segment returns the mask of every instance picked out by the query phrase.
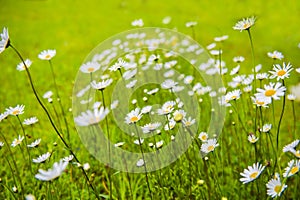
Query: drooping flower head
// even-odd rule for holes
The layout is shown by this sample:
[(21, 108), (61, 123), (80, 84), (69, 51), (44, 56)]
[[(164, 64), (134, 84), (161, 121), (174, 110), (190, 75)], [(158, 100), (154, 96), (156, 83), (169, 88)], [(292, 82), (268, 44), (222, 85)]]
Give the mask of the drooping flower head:
[(0, 35), (1, 39), (0, 44), (0, 53), (2, 53), (8, 46), (9, 48), (10, 42), (9, 36), (8, 32), (8, 29), (4, 27), (3, 30), (3, 31)]

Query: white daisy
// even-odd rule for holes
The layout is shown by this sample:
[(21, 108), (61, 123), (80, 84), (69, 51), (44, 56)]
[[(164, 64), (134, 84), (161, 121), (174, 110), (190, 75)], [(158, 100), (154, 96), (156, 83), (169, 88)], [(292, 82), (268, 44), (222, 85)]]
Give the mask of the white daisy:
[(23, 105), (18, 105), (15, 107), (10, 107), (6, 109), (7, 112), (11, 115), (12, 115), (16, 116), (24, 113), (24, 109), (26, 107)]
[(287, 145), (286, 144), (283, 148), (283, 152), (290, 152), (296, 148), (300, 141), (299, 139), (294, 140), (292, 143), (291, 143)]
[[(27, 68), (25, 67), (29, 68), (31, 66), (32, 62), (30, 59), (26, 59), (23, 64), (23, 62), (21, 62), (19, 63), (16, 68), (18, 71), (23, 71)], [(25, 66), (24, 64), (25, 62)]]
[(159, 91), (159, 88), (156, 88), (151, 90), (145, 93), (149, 94), (147, 95), (153, 95)]
[(245, 58), (242, 56), (237, 56), (233, 58), (233, 61), (237, 63), (239, 63), (244, 62)]
[(44, 93), (43, 98), (48, 99), (52, 97), (53, 93), (52, 91), (46, 91), (48, 92)]
[(135, 27), (143, 27), (144, 25), (144, 23), (142, 19), (137, 19), (133, 21), (132, 21), (131, 25)]
[(283, 177), (289, 177), (294, 175), (299, 172), (300, 168), (300, 160), (291, 160), (290, 162), (289, 160), (288, 167), (285, 168), (285, 172), (283, 173)]
[(85, 112), (83, 112), (78, 116), (74, 118), (75, 123), (79, 126), (87, 126), (96, 124), (103, 120), (107, 115), (109, 113), (109, 109), (107, 108), (103, 109), (105, 108), (103, 106), (98, 109), (94, 109), (94, 112), (88, 110)]
[(149, 106), (146, 106), (141, 109), (141, 113), (144, 114), (150, 113), (151, 109), (152, 111), (152, 106), (148, 105)]
[(240, 90), (241, 89), (236, 89), (238, 90), (234, 90), (230, 92), (228, 92), (225, 96), (225, 100), (226, 102), (230, 102), (231, 100), (235, 100), (239, 99), (241, 94), (242, 94)]
[(172, 18), (169, 16), (167, 16), (163, 18), (162, 23), (165, 24), (169, 24), (171, 22)]
[(4, 146), (4, 143), (0, 141), (0, 150), (1, 148), (2, 147)]
[(10, 42), (9, 36), (8, 32), (8, 29), (4, 27), (3, 30), (3, 31), (0, 35), (1, 39), (0, 44), (0, 53), (2, 53), (8, 46), (9, 48)]
[(114, 146), (115, 147), (120, 147), (124, 145), (126, 143), (124, 142), (117, 142), (119, 143), (115, 143)]
[(262, 128), (261, 130), (260, 128), (260, 131), (266, 133), (270, 132), (271, 128), (272, 128), (272, 124), (264, 124)]
[(240, 68), (240, 65), (238, 65), (238, 66), (234, 68), (230, 71), (230, 75), (234, 75), (238, 73)]
[(279, 175), (277, 175), (279, 176), (272, 179), (266, 184), (267, 190), (267, 194), (273, 198), (281, 196), (281, 194), (287, 187), (287, 185), (281, 183)]
[(123, 73), (123, 77), (126, 81), (127, 80), (134, 77), (136, 75), (137, 71), (137, 69), (132, 69), (134, 70), (128, 70)]
[(296, 99), (296, 95), (292, 94), (288, 94), (287, 97), (287, 99), (291, 101), (295, 101)]
[(167, 79), (162, 83), (161, 84), (162, 89), (171, 89), (175, 87), (175, 86), (179, 83), (174, 81), (171, 79)]
[(191, 22), (186, 22), (185, 26), (186, 24), (186, 27), (190, 28), (188, 27), (193, 27), (197, 25), (197, 22), (193, 21), (189, 21)]
[(131, 112), (127, 114), (125, 118), (125, 122), (128, 124), (130, 124), (138, 122), (141, 118), (142, 117), (142, 113), (140, 113), (140, 108), (137, 108), (131, 111)]
[(110, 85), (113, 81), (113, 79), (109, 78), (111, 79), (102, 80), (102, 81), (97, 83), (96, 81), (92, 81), (91, 84), (91, 86), (95, 89), (99, 90), (103, 90)]
[(145, 163), (143, 159), (139, 159), (136, 164), (137, 168), (138, 167), (144, 166)]
[(284, 96), (286, 89), (286, 87), (282, 86), (283, 85), (279, 82), (275, 83), (269, 83), (269, 85), (264, 85), (264, 89), (258, 88), (257, 87), (257, 92), (259, 92), (255, 94), (256, 97), (261, 98), (268, 98), (269, 100), (273, 99), (275, 100), (279, 100), (281, 96)]
[(191, 84), (194, 79), (194, 77), (190, 75), (188, 77), (187, 75), (184, 79), (184, 83), (187, 84)]
[(157, 142), (156, 142), (155, 146), (157, 149), (162, 147), (164, 143), (164, 141), (162, 140)]
[(184, 110), (175, 110), (173, 114), (173, 117), (176, 122), (180, 122), (184, 117), (185, 119), (186, 113)]
[(260, 80), (268, 79), (269, 75), (266, 73), (258, 73), (257, 75), (256, 73), (256, 77), (259, 81)]
[(274, 50), (276, 51), (270, 52), (269, 53), (268, 51), (267, 56), (275, 60), (277, 59), (280, 60), (284, 58), (283, 54), (281, 52)]
[(82, 64), (80, 67), (80, 71), (84, 73), (92, 73), (100, 69), (100, 64), (97, 62), (89, 62)]
[(12, 143), (11, 145), (12, 147), (16, 147), (16, 146), (21, 144), (21, 143), (24, 138), (24, 136), (20, 136), (19, 134), (18, 138), (15, 138)]
[(248, 166), (248, 169), (244, 169), (243, 173), (241, 173), (239, 174), (243, 177), (239, 179), (241, 180), (240, 181), (244, 184), (248, 183), (258, 178), (262, 172), (265, 168), (265, 166), (262, 166), (258, 161), (256, 164), (255, 162), (252, 166)]
[(155, 131), (159, 126), (160, 128), (161, 124), (160, 122), (156, 122), (154, 123), (149, 123), (141, 127), (144, 134), (145, 133), (149, 133)]
[(208, 134), (205, 132), (200, 132), (199, 136), (198, 137), (202, 142), (206, 142), (208, 139)]
[(239, 30), (241, 32), (244, 30), (249, 30), (255, 23), (256, 19), (253, 15), (252, 17), (246, 18), (243, 19), (237, 22), (233, 28), (235, 30)]
[(48, 152), (44, 154), (43, 154), (38, 157), (34, 159), (31, 160), (35, 163), (42, 163), (46, 161), (51, 155), (52, 154)]
[(24, 120), (23, 124), (26, 125), (32, 125), (38, 122), (37, 116), (36, 118), (35, 116), (27, 119), (24, 119)]
[(186, 127), (192, 126), (196, 121), (196, 120), (190, 117), (186, 118), (183, 118), (182, 121), (183, 125)]
[(43, 50), (38, 56), (39, 59), (44, 60), (51, 60), (56, 54), (56, 50)]
[(127, 84), (126, 83), (126, 88), (133, 88), (137, 82), (136, 78), (135, 80), (133, 80)]
[(74, 156), (72, 155), (70, 155), (63, 158), (64, 163), (65, 162), (71, 162), (69, 161), (73, 160)]
[(271, 99), (270, 98), (262, 97), (251, 97), (251, 98), (253, 102), (253, 104), (254, 104), (258, 107), (263, 107), (267, 108), (270, 103), (271, 103)]
[(40, 144), (41, 140), (41, 138), (40, 138), (36, 140), (35, 141), (28, 145), (27, 146), (27, 147), (32, 148), (36, 147)]
[(175, 126), (176, 125), (176, 121), (172, 118), (173, 119), (169, 120), (169, 124), (168, 122), (164, 127), (164, 130), (169, 131), (167, 130), (172, 130)]
[(116, 108), (117, 108), (117, 107), (119, 104), (119, 100), (115, 100), (111, 103), (110, 107), (112, 110)]
[(254, 144), (255, 143), (258, 141), (259, 137), (257, 137), (253, 134), (249, 134), (251, 135), (248, 135), (248, 140), (249, 142)]
[(120, 69), (127, 64), (126, 63), (123, 59), (118, 59), (118, 61), (108, 69), (111, 71), (116, 71)]
[(278, 64), (273, 65), (273, 71), (269, 71), (270, 75), (271, 73), (270, 79), (277, 78), (277, 82), (278, 81), (282, 79), (289, 78), (290, 73), (293, 69), (291, 64), (289, 63), (286, 65), (284, 62), (282, 66)]
[(9, 113), (10, 112), (5, 111), (5, 112), (0, 114), (0, 122), (8, 117)]
[(55, 179), (61, 175), (67, 166), (69, 162), (65, 162), (61, 159), (58, 163), (56, 161), (53, 165), (53, 168), (46, 171), (42, 169), (38, 169), (39, 173), (35, 175), (35, 179), (36, 178), (42, 181), (50, 181)]
[(219, 42), (221, 42), (226, 40), (230, 37), (228, 35), (224, 35), (222, 36), (216, 37), (215, 36), (214, 41)]
[(134, 140), (134, 144), (140, 145), (143, 144), (144, 140), (145, 139), (142, 138)]
[(164, 103), (162, 107), (163, 108), (158, 109), (157, 112), (159, 115), (166, 115), (170, 113), (174, 110), (174, 105), (175, 107), (176, 103), (175, 101), (168, 101)]
[(219, 144), (218, 145), (217, 141), (214, 137), (213, 139), (209, 139), (204, 143), (201, 145), (201, 151), (205, 153), (208, 153), (214, 151), (217, 146), (218, 148)]

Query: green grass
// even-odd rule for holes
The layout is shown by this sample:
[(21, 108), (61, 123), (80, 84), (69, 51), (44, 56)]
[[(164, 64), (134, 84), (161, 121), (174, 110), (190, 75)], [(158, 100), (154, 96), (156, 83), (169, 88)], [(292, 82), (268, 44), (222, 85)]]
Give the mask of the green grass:
[[(114, 35), (132, 28), (130, 24), (135, 19), (142, 18), (146, 27), (161, 27), (173, 29), (191, 36), (191, 29), (185, 27), (186, 21), (197, 21), (199, 25), (195, 26), (196, 40), (204, 47), (213, 42), (214, 36), (229, 35), (229, 39), (222, 44), (223, 53), (222, 57), (230, 70), (237, 65), (231, 60), (235, 56), (243, 56), (247, 59), (241, 66), (241, 74), (250, 72), (252, 65), (251, 50), (246, 32), (233, 31), (232, 27), (240, 18), (257, 15), (257, 22), (251, 30), (253, 38), (256, 64), (261, 63), (265, 72), (271, 69), (273, 61), (266, 56), (267, 52), (278, 50), (284, 54), (284, 61), (289, 62), (296, 68), (300, 66), (299, 56), (300, 50), (297, 46), (300, 41), (298, 24), (299, 20), (300, 3), (296, 0), (284, 1), (259, 1), (241, 0), (225, 1), (218, 0), (208, 1), (198, 1), (194, 0), (184, 1), (119, 0), (115, 1), (93, 0), (87, 2), (74, 0), (24, 0), (16, 2), (5, 0), (0, 0), (0, 28), (8, 27), (12, 44), (19, 50), (24, 58), (30, 58), (33, 62), (30, 70), (36, 87), (40, 95), (49, 90), (54, 90), (50, 68), (47, 62), (39, 60), (37, 56), (43, 49), (57, 49), (57, 54), (52, 61), (55, 71), (59, 90), (70, 129), (70, 146), (81, 162), (90, 164), (91, 168), (87, 173), (99, 193), (104, 199), (109, 197), (109, 173), (113, 181), (113, 199), (149, 199), (149, 194), (144, 174), (130, 174), (109, 169), (95, 159), (81, 142), (74, 125), (72, 113), (68, 111), (72, 106), (72, 93), (75, 79), (82, 63), (91, 51), (104, 40)], [(271, 178), (275, 155), (265, 155), (271, 144), (263, 134), (260, 139), (258, 157), (254, 157), (254, 148), (249, 142), (238, 118), (240, 116), (244, 125), (252, 132), (255, 115), (248, 98), (245, 96), (237, 102), (238, 112), (227, 113), (225, 124), (219, 139), (220, 147), (216, 148), (215, 152), (208, 155), (209, 160), (205, 161), (196, 155), (199, 151), (198, 146), (194, 143), (180, 159), (164, 169), (149, 173), (149, 179), (154, 199), (220, 199), (224, 197), (232, 199), (255, 197), (267, 198), (265, 184)], [(0, 89), (0, 113), (4, 112), (6, 107), (25, 104), (25, 114), (20, 116), (21, 120), (36, 115), (40, 122), (32, 127), (26, 127), (25, 131), (30, 136), (29, 141), (42, 137), (41, 147), (30, 152), (32, 158), (48, 151), (53, 153), (50, 161), (40, 165), (32, 164), (33, 174), (28, 170), (27, 159), (23, 159), (20, 149), (12, 147), (12, 156), (5, 145), (0, 151), (2, 166), (0, 170), (0, 198), (12, 199), (14, 195), (18, 199), (22, 199), (20, 192), (14, 194), (10, 191), (14, 184), (13, 178), (19, 172), (22, 176), (25, 194), (32, 193), (39, 199), (95, 199), (94, 194), (86, 183), (83, 175), (76, 165), (69, 164), (66, 173), (53, 182), (47, 183), (36, 180), (34, 176), (40, 168), (46, 169), (51, 167), (54, 161), (70, 154), (53, 130), (45, 114), (37, 103), (29, 85), (26, 73), (17, 71), (16, 66), (20, 61), (10, 47), (0, 55), (1, 78), (2, 82)], [(281, 127), (280, 148), (298, 138), (299, 134), (293, 135), (293, 108), (288, 100), (285, 113)], [(240, 175), (244, 168), (253, 164), (257, 158), (261, 164), (272, 163), (256, 182), (244, 185), (239, 181)], [(16, 118), (9, 117), (7, 121), (0, 122), (0, 131), (10, 143), (22, 131)], [(282, 199), (299, 197), (299, 174), (287, 180), (288, 188)], [(206, 130), (209, 122), (210, 106), (206, 101), (209, 97), (203, 97), (205, 103), (199, 106), (202, 112), (199, 132)], [(274, 143), (277, 124), (281, 110), (282, 100), (274, 103), (276, 121), (272, 135)], [(112, 141), (118, 142), (120, 129), (115, 127), (110, 115), (109, 126), (113, 134)], [(288, 87), (300, 81), (299, 76), (294, 70), (290, 79), (285, 80)], [(12, 159), (15, 158), (19, 170), (13, 174), (6, 159), (7, 157), (12, 165)], [(272, 108), (264, 110), (265, 122), (272, 123)], [(280, 165), (282, 171), (292, 157), (283, 155)], [(160, 22), (165, 16), (172, 16), (171, 24), (164, 25)], [(298, 113), (299, 103), (295, 101), (296, 121), (299, 121)], [(125, 145), (125, 149), (139, 151), (139, 148)], [(50, 104), (46, 104), (53, 116), (54, 111)], [(144, 88), (141, 88), (135, 94), (138, 98)], [(166, 93), (158, 98), (167, 101)], [(232, 76), (226, 75), (225, 78), (228, 82)], [(59, 110), (57, 101), (52, 104)], [(129, 144), (131, 137), (124, 137)], [(145, 151), (152, 151), (144, 144)], [(165, 139), (164, 133), (157, 139)], [(256, 187), (257, 183), (261, 187), (259, 192)], [(198, 180), (204, 180), (204, 184), (200, 184)], [(182, 68), (177, 70), (187, 73)], [(298, 122), (295, 127), (299, 130)], [(131, 186), (132, 194), (128, 191)], [(23, 146), (25, 158), (27, 156)], [(4, 140), (1, 134), (0, 141)], [(139, 100), (139, 105), (144, 103)], [(56, 117), (54, 122), (58, 124)]]

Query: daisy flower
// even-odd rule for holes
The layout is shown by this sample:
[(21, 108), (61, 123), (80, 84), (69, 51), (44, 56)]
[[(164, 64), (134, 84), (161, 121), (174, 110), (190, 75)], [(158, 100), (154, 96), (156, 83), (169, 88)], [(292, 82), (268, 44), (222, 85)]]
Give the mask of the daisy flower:
[(151, 90), (145, 93), (149, 94), (147, 95), (153, 95), (159, 91), (159, 88), (156, 88)]
[(287, 99), (291, 101), (295, 101), (296, 99), (296, 95), (292, 94), (288, 94), (287, 97)]
[(255, 162), (252, 166), (248, 166), (248, 169), (244, 169), (243, 173), (241, 173), (239, 174), (243, 177), (239, 179), (241, 180), (240, 181), (244, 184), (248, 183), (258, 178), (262, 172), (265, 168), (265, 166), (262, 166), (258, 161), (256, 164)]
[(145, 163), (143, 159), (139, 159), (136, 164), (137, 167), (140, 167), (144, 165)]
[(222, 35), (224, 36), (215, 37), (214, 40), (216, 42), (221, 42), (226, 40), (230, 37), (227, 35)]
[(190, 117), (186, 118), (183, 118), (182, 121), (183, 125), (186, 127), (192, 126), (196, 121), (196, 120)]
[(134, 140), (134, 144), (140, 145), (143, 144), (144, 140), (145, 139), (142, 138)]
[(175, 101), (168, 101), (164, 103), (162, 107), (163, 108), (158, 109), (157, 112), (159, 115), (166, 115), (170, 113), (174, 110), (174, 105), (175, 107), (176, 103)]
[(279, 175), (277, 173), (277, 177), (274, 178), (267, 182), (269, 183), (266, 184), (267, 190), (267, 194), (273, 198), (281, 196), (281, 194), (287, 187), (287, 185), (281, 183)]
[(111, 71), (116, 71), (122, 68), (122, 66), (123, 66), (127, 63), (122, 59), (118, 59), (118, 62), (117, 62), (108, 69)]
[(171, 22), (172, 18), (169, 16), (167, 16), (163, 18), (162, 23), (165, 24), (169, 24)]
[(115, 147), (120, 147), (124, 145), (126, 143), (124, 142), (117, 142), (119, 143), (115, 143), (114, 146)]
[(230, 75), (234, 75), (238, 73), (240, 68), (240, 65), (238, 65), (238, 66), (234, 68), (230, 71)]
[(56, 50), (43, 50), (38, 56), (39, 59), (44, 60), (51, 60), (56, 54)]
[(62, 159), (58, 162), (56, 162), (53, 164), (53, 168), (50, 169), (46, 171), (42, 169), (38, 169), (39, 173), (35, 175), (35, 178), (42, 181), (50, 181), (55, 179), (61, 175), (67, 166), (68, 164), (68, 162), (64, 162)]
[(225, 96), (225, 101), (228, 102), (232, 100), (236, 100), (239, 99), (241, 94), (242, 94), (240, 90), (241, 89), (236, 89), (238, 90), (234, 90), (230, 92), (228, 92)]
[(12, 143), (11, 145), (12, 147), (16, 147), (16, 146), (21, 144), (21, 143), (24, 138), (24, 136), (20, 136), (19, 134), (18, 138), (15, 138)]
[(0, 150), (1, 148), (2, 147), (4, 146), (4, 143), (0, 141)]
[(175, 112), (174, 110), (173, 117), (176, 122), (180, 122), (184, 117), (185, 119), (186, 113), (184, 110), (176, 110)]
[(299, 139), (294, 140), (292, 143), (291, 143), (287, 145), (286, 144), (283, 148), (283, 152), (288, 152), (294, 150), (295, 150), (295, 149), (299, 143), (300, 141)]
[(150, 123), (145, 125), (141, 127), (144, 134), (145, 133), (149, 133), (155, 131), (159, 126), (160, 128), (161, 124), (160, 122), (156, 122), (154, 123)]
[(283, 173), (283, 177), (288, 177), (292, 176), (297, 173), (299, 172), (300, 166), (300, 160), (292, 160), (288, 163), (288, 167), (285, 168), (285, 172)]
[(23, 125), (24, 124), (25, 125), (31, 125), (37, 123), (38, 121), (37, 117), (33, 116), (35, 117), (27, 118), (29, 119), (24, 119)]
[(91, 84), (91, 86), (95, 89), (99, 90), (103, 90), (110, 85), (113, 81), (113, 79), (109, 78), (111, 79), (103, 80), (102, 81), (97, 83), (96, 81), (92, 81)]
[(261, 130), (260, 128), (260, 131), (266, 133), (270, 132), (271, 128), (272, 128), (272, 124), (264, 124), (262, 128)]
[(219, 146), (219, 144), (218, 144), (216, 139), (215, 138), (213, 139), (209, 139), (204, 143), (201, 145), (201, 151), (205, 153), (208, 153), (214, 151), (215, 148)]
[(193, 27), (197, 25), (197, 22), (193, 21), (189, 21), (191, 22), (188, 22), (185, 24), (187, 28), (188, 27), (189, 29), (189, 27)]
[(270, 52), (269, 53), (268, 51), (267, 56), (275, 60), (277, 59), (280, 60), (284, 58), (284, 57), (282, 53), (275, 50), (276, 51)]
[(9, 113), (10, 112), (5, 111), (5, 112), (0, 114), (0, 122), (8, 117)]
[[(26, 69), (25, 66), (26, 65), (26, 67), (29, 68), (31, 66), (32, 62), (30, 59), (26, 59), (25, 61), (18, 64), (16, 68), (18, 71), (24, 71)], [(24, 66), (24, 64), (25, 62), (25, 64)]]
[(128, 124), (130, 124), (138, 122), (141, 118), (142, 117), (142, 113), (140, 113), (140, 108), (137, 108), (131, 111), (131, 112), (127, 114), (125, 118), (125, 122)]
[(87, 126), (96, 124), (103, 120), (107, 115), (109, 113), (109, 109), (102, 106), (98, 109), (94, 109), (94, 112), (88, 110), (85, 112), (83, 112), (78, 116), (74, 118), (75, 123), (79, 126)]
[(112, 110), (116, 108), (117, 108), (117, 107), (119, 104), (119, 100), (115, 100), (111, 103), (110, 107)]
[(134, 70), (129, 70), (124, 72), (123, 74), (123, 78), (126, 80), (127, 80), (134, 77), (136, 75), (137, 71), (137, 69), (132, 69)]
[(146, 114), (150, 112), (152, 108), (153, 107), (149, 105), (147, 106), (146, 106), (141, 109), (141, 113), (144, 114)]
[(136, 78), (135, 80), (134, 80), (130, 82), (126, 85), (126, 88), (133, 88), (137, 82)]
[(161, 84), (162, 89), (171, 89), (175, 87), (178, 83), (179, 82), (176, 82), (171, 79), (168, 79), (166, 80), (162, 83)]
[(194, 77), (190, 75), (188, 77), (187, 75), (184, 79), (184, 83), (187, 84), (191, 84), (194, 79)]
[(32, 148), (36, 147), (40, 144), (41, 140), (41, 138), (40, 138), (36, 140), (35, 141), (28, 145), (27, 146), (27, 147)]
[(27, 194), (26, 196), (25, 194), (25, 200), (36, 200), (36, 197), (35, 196), (31, 194)]
[(16, 116), (24, 113), (24, 109), (26, 107), (23, 105), (18, 105), (15, 107), (10, 107), (6, 109), (7, 112), (11, 115), (12, 115)]
[(237, 56), (233, 58), (233, 62), (239, 63), (244, 62), (245, 58), (242, 56)]
[(164, 141), (162, 140), (157, 142), (156, 142), (155, 146), (157, 149), (163, 146)]
[(83, 165), (83, 169), (86, 171), (90, 169), (90, 164), (88, 163), (84, 163)]
[(235, 30), (239, 30), (241, 32), (244, 30), (249, 30), (255, 23), (256, 19), (253, 15), (252, 17), (246, 18), (243, 19), (237, 22), (233, 28)]
[(260, 98), (256, 97), (251, 97), (251, 98), (253, 102), (253, 104), (254, 104), (258, 107), (263, 107), (267, 108), (270, 103), (271, 103), (271, 99), (264, 97), (258, 97)]
[(132, 21), (131, 25), (135, 27), (143, 27), (144, 25), (144, 23), (142, 19), (137, 19), (133, 21)]
[(48, 152), (44, 154), (43, 154), (38, 157), (34, 159), (31, 160), (35, 163), (42, 163), (46, 161), (51, 155), (52, 154)]
[(284, 62), (282, 66), (281, 66), (278, 64), (273, 65), (273, 71), (269, 71), (269, 73), (271, 73), (270, 79), (277, 78), (277, 82), (278, 81), (282, 79), (289, 78), (290, 73), (293, 69), (291, 64), (289, 63), (286, 65)]
[(284, 96), (286, 89), (286, 87), (282, 86), (283, 85), (279, 82), (275, 83), (269, 83), (269, 85), (264, 85), (264, 89), (258, 88), (257, 87), (257, 92), (259, 92), (255, 94), (256, 97), (261, 98), (268, 98), (270, 101), (273, 97), (274, 100), (279, 100), (281, 96)]
[(9, 48), (10, 42), (9, 36), (8, 32), (8, 29), (4, 27), (3, 30), (3, 31), (0, 35), (1, 39), (0, 44), (0, 53), (2, 53), (8, 46)]
[(248, 135), (248, 141), (253, 144), (257, 142), (259, 138), (254, 135), (255, 134), (252, 134)]
[(168, 122), (164, 127), (164, 130), (169, 131), (167, 130), (171, 130), (175, 127), (176, 123), (174, 119), (172, 118), (173, 119), (169, 120), (169, 124)]
[(52, 97), (53, 93), (52, 91), (46, 91), (48, 92), (44, 93), (43, 97), (44, 99), (48, 99)]
[(258, 73), (256, 76), (257, 79), (260, 80), (268, 79), (269, 75), (266, 73)]
[(205, 132), (200, 132), (199, 136), (198, 137), (202, 142), (206, 142), (208, 138), (208, 134)]
[(69, 161), (73, 160), (74, 156), (72, 155), (70, 155), (63, 158), (64, 163), (65, 162), (71, 162)]
[(97, 62), (88, 62), (80, 66), (80, 71), (84, 73), (91, 73), (96, 71), (100, 69), (100, 64)]

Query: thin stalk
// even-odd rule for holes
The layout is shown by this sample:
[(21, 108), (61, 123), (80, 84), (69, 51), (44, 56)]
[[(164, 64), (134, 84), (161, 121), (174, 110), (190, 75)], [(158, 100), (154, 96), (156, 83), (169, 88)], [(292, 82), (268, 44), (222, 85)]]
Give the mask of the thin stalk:
[[(23, 63), (24, 64), (26, 73), (28, 77), (31, 88), (38, 102), (46, 114), (53, 128), (58, 136), (65, 146), (73, 156), (76, 161), (76, 162), (80, 163), (74, 152), (72, 151), (70, 147), (66, 142), (57, 128), (52, 119), (49, 112), (45, 106), (42, 102), (40, 98), (37, 93), (36, 89), (35, 89), (31, 75), (25, 63), (23, 58), (16, 48), (14, 48), (10, 43), (10, 45), (19, 57)], [(92, 189), (95, 194), (96, 198), (100, 200), (100, 199), (95, 189), (91, 183), (84, 169), (82, 167), (81, 169), (88, 184)]]
[[(284, 114), (285, 108), (286, 97), (284, 94), (283, 98), (283, 102), (282, 109), (278, 124), (276, 136), (276, 149), (278, 152), (279, 142), (279, 137), (281, 122)], [(282, 80), (283, 86), (285, 86), (284, 80)]]
[(295, 110), (294, 101), (292, 101), (292, 105), (293, 115), (293, 131), (294, 139), (297, 139), (296, 132), (296, 115)]
[(257, 75), (255, 65), (255, 59), (254, 48), (252, 36), (250, 30), (251, 29), (247, 29), (247, 32), (249, 37), (251, 48), (252, 60), (252, 64), (254, 72), (254, 91), (256, 87), (256, 73)]

